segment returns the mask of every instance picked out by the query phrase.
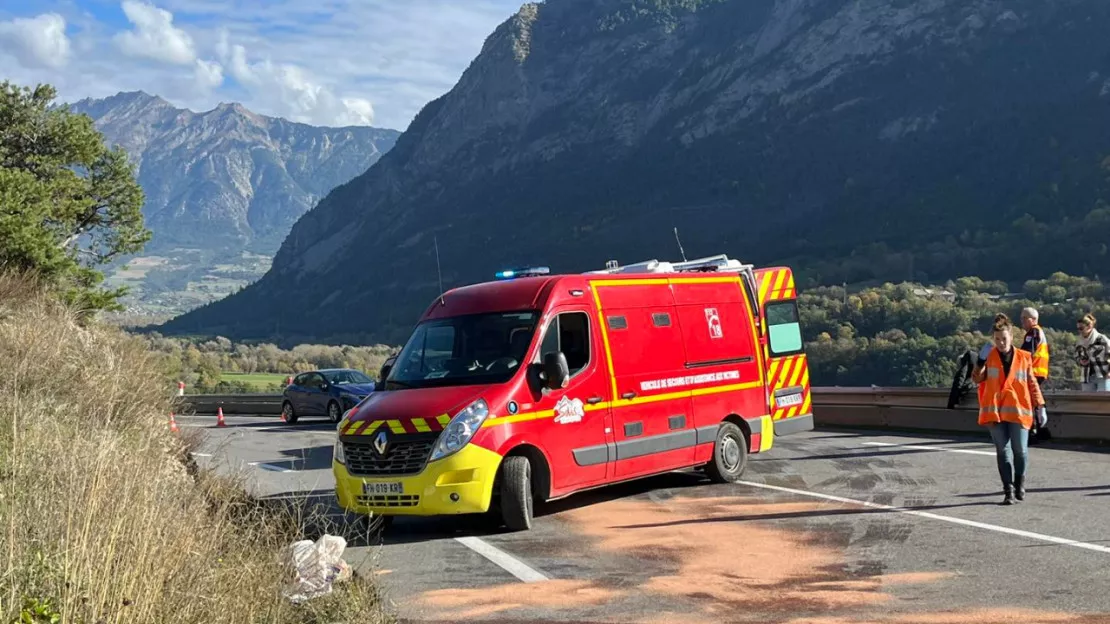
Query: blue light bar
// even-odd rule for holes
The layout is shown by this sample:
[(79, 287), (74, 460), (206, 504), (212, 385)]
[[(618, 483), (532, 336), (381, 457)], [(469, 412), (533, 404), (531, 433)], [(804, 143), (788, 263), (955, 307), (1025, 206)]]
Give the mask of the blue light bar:
[(509, 269), (500, 271), (495, 274), (497, 279), (508, 279), (546, 275), (550, 273), (549, 267), (532, 267), (530, 268)]

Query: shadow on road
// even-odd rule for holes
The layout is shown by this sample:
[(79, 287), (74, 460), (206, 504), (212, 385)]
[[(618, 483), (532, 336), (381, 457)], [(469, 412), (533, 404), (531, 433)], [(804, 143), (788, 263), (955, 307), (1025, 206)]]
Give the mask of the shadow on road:
[(279, 450), (280, 454), (292, 459), (265, 462), (268, 466), (297, 471), (304, 471), (330, 469), (332, 465), (333, 451), (333, 445), (322, 445), (318, 446)]
[[(1110, 485), (1103, 485), (1101, 486), (1060, 487), (1046, 488), (1025, 488), (1029, 494), (1044, 493), (1077, 492), (1105, 490), (1110, 490)], [(962, 494), (958, 495), (965, 498), (994, 497), (999, 495), (996, 493), (973, 493), (971, 494)], [(1110, 492), (1098, 492), (1090, 495), (1110, 495)]]
[[(503, 525), (497, 508), (493, 507), (488, 513), (433, 517), (397, 516), (383, 532), (383, 542), (387, 544), (408, 544), (467, 536), (487, 537), (509, 532)], [(674, 472), (579, 493), (563, 499), (537, 505), (534, 514), (537, 519), (557, 515), (564, 512), (601, 503), (653, 493), (660, 498), (670, 498), (670, 490), (689, 488), (707, 483), (707, 479), (701, 475), (693, 472)]]

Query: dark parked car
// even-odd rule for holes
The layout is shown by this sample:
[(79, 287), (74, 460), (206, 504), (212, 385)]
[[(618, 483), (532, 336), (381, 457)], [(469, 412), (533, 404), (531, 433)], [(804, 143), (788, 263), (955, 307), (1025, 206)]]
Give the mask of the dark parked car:
[(287, 423), (295, 423), (299, 418), (307, 416), (326, 416), (332, 423), (338, 423), (345, 412), (359, 403), (375, 390), (375, 382), (361, 371), (350, 369), (324, 369), (303, 373), (296, 376), (284, 390), (282, 412)]

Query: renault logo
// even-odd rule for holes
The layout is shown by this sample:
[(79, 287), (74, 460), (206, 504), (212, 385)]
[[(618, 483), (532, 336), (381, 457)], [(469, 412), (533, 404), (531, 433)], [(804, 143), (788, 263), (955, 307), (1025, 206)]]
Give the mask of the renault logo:
[(380, 431), (374, 439), (373, 446), (379, 455), (384, 456), (386, 453), (388, 445), (388, 436), (386, 431)]

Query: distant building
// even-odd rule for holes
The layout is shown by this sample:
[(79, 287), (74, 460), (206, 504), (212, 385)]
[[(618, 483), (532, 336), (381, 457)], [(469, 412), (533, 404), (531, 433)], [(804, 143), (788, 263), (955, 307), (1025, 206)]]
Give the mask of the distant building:
[(957, 296), (955, 292), (945, 289), (916, 288), (912, 291), (914, 295), (926, 298), (935, 299), (942, 299), (951, 302), (955, 302)]

